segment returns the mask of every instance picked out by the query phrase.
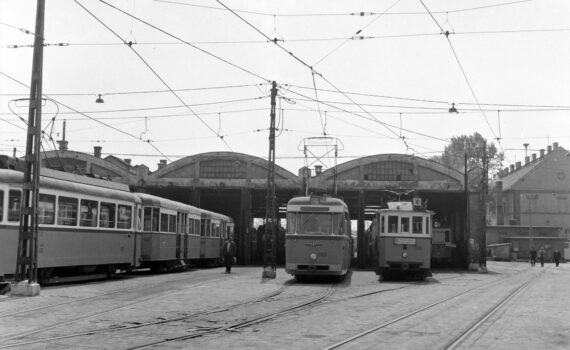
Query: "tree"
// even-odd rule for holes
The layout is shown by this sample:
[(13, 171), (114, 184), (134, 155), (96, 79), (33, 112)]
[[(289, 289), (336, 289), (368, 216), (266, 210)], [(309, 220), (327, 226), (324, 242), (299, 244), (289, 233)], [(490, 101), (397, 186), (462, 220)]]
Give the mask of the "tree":
[(443, 154), (430, 158), (432, 160), (451, 167), (461, 172), (465, 172), (465, 154), (467, 154), (467, 164), (468, 170), (478, 167), (482, 168), (483, 149), (483, 145), (486, 144), (487, 158), (488, 159), (489, 171), (492, 174), (501, 169), (504, 158), (504, 153), (499, 153), (493, 142), (489, 142), (478, 133), (476, 132), (471, 136), (463, 135), (451, 138), (451, 143), (445, 147)]

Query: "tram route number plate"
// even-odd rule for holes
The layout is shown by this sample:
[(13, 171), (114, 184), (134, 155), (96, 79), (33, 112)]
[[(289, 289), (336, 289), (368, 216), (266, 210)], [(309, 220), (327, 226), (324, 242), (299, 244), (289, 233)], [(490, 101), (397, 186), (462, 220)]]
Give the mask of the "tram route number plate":
[(395, 238), (395, 239), (394, 243), (398, 245), (415, 245), (416, 243), (416, 239), (414, 238)]

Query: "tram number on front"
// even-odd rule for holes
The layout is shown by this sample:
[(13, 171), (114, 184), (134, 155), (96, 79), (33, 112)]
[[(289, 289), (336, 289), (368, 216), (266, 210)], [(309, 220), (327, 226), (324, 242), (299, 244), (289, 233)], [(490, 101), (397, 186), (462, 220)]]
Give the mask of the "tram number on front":
[(395, 238), (395, 239), (394, 243), (398, 245), (415, 245), (416, 243), (416, 239), (414, 238)]

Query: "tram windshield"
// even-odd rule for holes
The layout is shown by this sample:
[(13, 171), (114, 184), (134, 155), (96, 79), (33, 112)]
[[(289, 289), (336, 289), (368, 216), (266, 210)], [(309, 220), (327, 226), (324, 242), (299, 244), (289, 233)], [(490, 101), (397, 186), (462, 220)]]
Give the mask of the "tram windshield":
[(294, 212), (287, 213), (287, 233), (292, 234), (328, 235), (334, 234), (335, 235), (343, 235), (345, 229), (342, 224), (343, 220), (342, 221), (343, 216), (342, 213), (316, 213)]

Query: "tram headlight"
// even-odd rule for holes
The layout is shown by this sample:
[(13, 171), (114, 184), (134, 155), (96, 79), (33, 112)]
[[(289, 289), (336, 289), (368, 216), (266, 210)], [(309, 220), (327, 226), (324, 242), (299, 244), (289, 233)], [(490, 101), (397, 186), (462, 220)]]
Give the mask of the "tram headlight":
[(402, 256), (403, 258), (407, 258), (408, 256), (408, 255), (407, 251), (403, 251), (405, 252), (402, 252)]
[(310, 256), (309, 256), (312, 261), (315, 261), (317, 258), (317, 254), (315, 253), (311, 253)]

